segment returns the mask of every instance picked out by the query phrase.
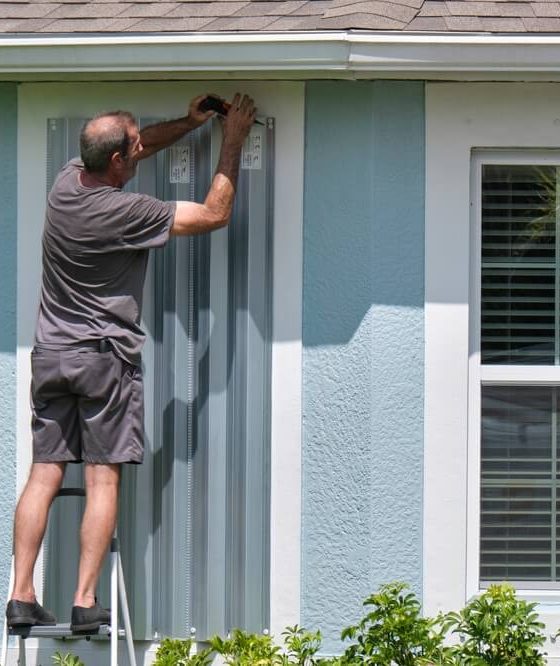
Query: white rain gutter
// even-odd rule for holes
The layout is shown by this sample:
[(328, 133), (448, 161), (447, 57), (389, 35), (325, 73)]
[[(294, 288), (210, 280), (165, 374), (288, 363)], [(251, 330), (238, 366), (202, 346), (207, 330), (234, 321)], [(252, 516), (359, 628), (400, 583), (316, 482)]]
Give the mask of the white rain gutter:
[(291, 74), (299, 78), (320, 75), (332, 78), (366, 78), (373, 75), (380, 75), (400, 77), (411, 74), (417, 77), (438, 73), (441, 79), (447, 73), (482, 73), (498, 79), (503, 75), (560, 75), (560, 36), (461, 34), (412, 35), (401, 33), (371, 33), (355, 31), (302, 33), (217, 33), (106, 35), (84, 35), (72, 34), (41, 36), (0, 36), (0, 75), (71, 73), (129, 73), (137, 75), (152, 73), (218, 73), (235, 78), (249, 73), (259, 76), (276, 73)]

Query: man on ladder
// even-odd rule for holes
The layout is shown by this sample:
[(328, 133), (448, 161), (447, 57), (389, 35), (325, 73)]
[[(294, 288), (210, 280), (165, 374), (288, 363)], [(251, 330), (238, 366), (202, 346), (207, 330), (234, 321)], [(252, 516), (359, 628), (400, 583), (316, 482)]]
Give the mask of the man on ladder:
[(58, 175), (48, 198), (43, 241), (43, 266), (41, 300), (32, 359), (32, 403), (33, 463), (29, 479), (17, 505), (14, 524), (14, 586), (6, 611), (8, 627), (54, 625), (57, 619), (37, 602), (33, 581), (33, 570), (45, 532), (49, 509), (61, 486), (67, 462), (85, 462), (86, 505), (80, 532), (81, 549), (77, 585), (71, 615), (71, 629), (75, 632), (92, 631), (110, 622), (109, 612), (100, 606), (94, 592), (115, 526), (121, 463), (142, 463), (143, 453), (143, 404), (140, 354), (144, 336), (139, 326), (148, 250), (165, 244), (170, 236), (206, 233), (227, 225), (232, 211), (242, 146), (255, 119), (256, 109), (251, 98), (237, 94), (223, 122), (223, 138), (217, 170), (204, 203), (160, 201), (149, 196), (121, 191), (123, 187), (135, 174), (138, 161), (170, 145), (208, 120), (213, 114), (204, 103), (208, 95), (193, 99), (186, 117), (139, 129), (132, 114), (120, 111), (102, 114), (84, 124), (80, 138), (81, 160), (71, 160)]

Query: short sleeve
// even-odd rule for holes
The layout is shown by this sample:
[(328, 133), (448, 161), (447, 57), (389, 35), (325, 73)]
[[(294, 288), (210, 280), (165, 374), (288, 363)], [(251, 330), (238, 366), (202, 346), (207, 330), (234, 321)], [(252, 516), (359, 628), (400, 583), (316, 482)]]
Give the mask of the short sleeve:
[(83, 171), (84, 166), (82, 160), (79, 158), (73, 158), (67, 162), (59, 172), (56, 177), (56, 182), (60, 181), (73, 172), (79, 172)]
[(68, 161), (65, 166), (61, 169), (61, 173), (68, 170), (76, 170), (81, 171), (85, 168), (83, 162), (80, 157), (75, 157)]
[(128, 211), (126, 216), (122, 239), (124, 246), (133, 249), (148, 249), (154, 247), (160, 247), (166, 243), (169, 237), (175, 214), (176, 202), (167, 202), (142, 194), (131, 194), (128, 203)]

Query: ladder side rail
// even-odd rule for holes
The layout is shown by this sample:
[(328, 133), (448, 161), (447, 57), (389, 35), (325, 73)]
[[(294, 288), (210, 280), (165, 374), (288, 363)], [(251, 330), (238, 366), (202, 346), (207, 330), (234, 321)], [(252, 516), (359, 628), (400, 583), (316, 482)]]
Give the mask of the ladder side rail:
[(118, 579), (118, 568), (117, 564), (118, 552), (118, 541), (115, 528), (115, 532), (111, 544), (111, 574), (110, 579), (111, 601), (111, 635), (110, 639), (111, 661), (111, 666), (118, 666)]
[[(2, 650), (0, 658), (0, 666), (7, 666), (7, 662), (8, 640), (9, 639), (8, 632), (7, 618), (4, 614), (3, 632), (2, 639)], [(12, 554), (7, 598), (10, 598), (13, 590), (15, 573), (14, 555)]]
[(127, 596), (120, 551), (117, 552), (118, 567), (118, 576), (120, 603), (122, 610), (124, 624), (124, 628), (127, 645), (129, 660), (129, 666), (137, 666), (136, 662), (131, 623)]
[[(118, 627), (119, 597), (123, 608), (124, 633), (127, 643), (129, 662), (129, 666), (136, 666), (136, 663), (129, 610), (123, 571), (116, 527), (111, 544), (111, 617), (110, 636), (111, 666), (118, 666), (118, 649), (119, 631)], [(6, 617), (4, 617), (2, 644), (0, 656), (0, 666), (7, 666), (7, 659), (8, 643), (10, 634)], [(28, 633), (17, 633), (19, 651), (18, 666), (26, 666), (25, 638), (34, 633), (31, 627)], [(86, 493), (84, 488), (61, 488), (55, 497), (69, 496), (78, 497), (85, 497)], [(11, 596), (14, 583), (14, 555), (12, 554), (10, 574), (8, 589), (8, 597)], [(85, 635), (81, 638), (89, 639), (91, 635)], [(48, 634), (42, 637), (52, 637)], [(51, 630), (57, 630), (53, 626)], [(42, 638), (38, 634), (37, 638)]]

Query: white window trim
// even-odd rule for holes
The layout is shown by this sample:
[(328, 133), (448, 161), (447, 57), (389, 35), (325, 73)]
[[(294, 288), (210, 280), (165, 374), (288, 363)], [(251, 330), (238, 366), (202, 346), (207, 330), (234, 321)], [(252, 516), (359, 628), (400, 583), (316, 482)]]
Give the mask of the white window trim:
[[(33, 340), (40, 280), (40, 249), (46, 193), (46, 118), (51, 117), (86, 117), (99, 110), (110, 108), (129, 108), (139, 116), (170, 117), (180, 115), (192, 97), (209, 89), (229, 99), (239, 89), (253, 96), (261, 114), (276, 117), (276, 142), (274, 224), (273, 327), (271, 411), (271, 632), (278, 637), (285, 627), (300, 622), (301, 497), (302, 269), (304, 112), (304, 84), (297, 82), (192, 82), (133, 83), (25, 84), (19, 87), (18, 108), (18, 232), (17, 367), (17, 491), (21, 493), (31, 462), (31, 442), (29, 396), (30, 368), (29, 355)], [(42, 570), (39, 561), (36, 573), (37, 590), (41, 592)]]
[[(473, 418), (479, 423), (479, 405), (473, 392), (481, 384), (471, 375), (473, 360), (469, 325), (478, 321), (472, 310), (471, 294), (476, 293), (477, 285), (472, 283), (473, 234), (471, 219), (471, 154), (478, 149), (513, 150), (518, 156), (521, 150), (529, 150), (527, 159), (539, 152), (560, 148), (560, 86), (555, 84), (429, 83), (426, 87), (426, 223), (425, 280), (425, 411), (423, 600), (426, 613), (460, 609), (478, 589), (479, 440)], [(560, 592), (536, 591), (522, 593), (538, 603), (541, 611), (557, 618), (560, 610)], [(548, 369), (541, 374), (543, 383), (555, 381), (555, 374)], [(512, 370), (511, 381), (523, 378), (524, 369)], [(491, 381), (497, 371), (485, 367), (484, 378)]]
[[(466, 583), (467, 597), (478, 594), (481, 588), (479, 581), (480, 551), (480, 512), (481, 386), (495, 385), (538, 386), (560, 385), (560, 366), (481, 365), (480, 341), (481, 279), (481, 246), (482, 230), (481, 203), (481, 169), (484, 164), (515, 164), (524, 165), (541, 164), (560, 165), (560, 150), (476, 150), (472, 151), (471, 174), (471, 199), (470, 203), (471, 219), (470, 330), (468, 436), (469, 461), (468, 465), (467, 546), (467, 570)], [(523, 596), (536, 600), (543, 598), (557, 597), (560, 602), (560, 591), (526, 587), (518, 592)]]

